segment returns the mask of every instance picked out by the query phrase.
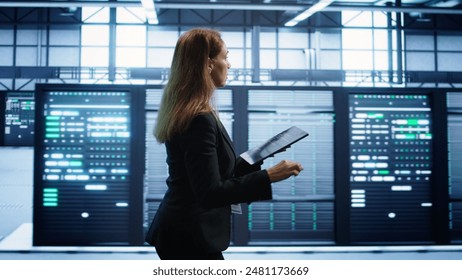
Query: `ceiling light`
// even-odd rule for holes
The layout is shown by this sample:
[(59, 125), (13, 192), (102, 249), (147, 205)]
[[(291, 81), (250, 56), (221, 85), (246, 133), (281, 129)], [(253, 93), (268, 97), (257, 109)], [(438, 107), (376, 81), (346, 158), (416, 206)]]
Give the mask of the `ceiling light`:
[(460, 4), (461, 1), (459, 0), (451, 0), (443, 1), (445, 0), (435, 3), (430, 5), (430, 6), (442, 8), (451, 8), (456, 6)]
[(149, 24), (159, 24), (158, 17), (157, 19), (157, 14), (155, 6), (154, 0), (141, 0), (142, 5), (145, 11), (146, 17), (148, 21)]
[(285, 26), (290, 27), (297, 25), (300, 22), (306, 19), (315, 13), (320, 11), (335, 1), (333, 0), (321, 0), (315, 4), (298, 15), (286, 23)]

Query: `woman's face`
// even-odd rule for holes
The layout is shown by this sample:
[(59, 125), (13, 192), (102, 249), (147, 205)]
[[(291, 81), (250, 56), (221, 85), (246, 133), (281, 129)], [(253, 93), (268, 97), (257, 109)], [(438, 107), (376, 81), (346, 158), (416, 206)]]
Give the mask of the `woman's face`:
[(209, 67), (211, 67), (211, 71), (210, 73), (215, 86), (218, 87), (223, 87), (226, 83), (227, 78), (228, 70), (231, 66), (231, 65), (228, 61), (228, 51), (226, 45), (223, 44), (223, 47), (220, 53), (215, 58), (211, 59), (211, 63)]

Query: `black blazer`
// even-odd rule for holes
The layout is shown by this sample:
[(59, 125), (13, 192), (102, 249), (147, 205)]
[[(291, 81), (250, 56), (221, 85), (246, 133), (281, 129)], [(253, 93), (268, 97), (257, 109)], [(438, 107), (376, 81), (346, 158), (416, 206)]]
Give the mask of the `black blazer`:
[(191, 123), (186, 131), (166, 142), (167, 158), (169, 169), (169, 176), (167, 182), (168, 189), (147, 233), (146, 241), (160, 249), (168, 250), (170, 246), (175, 246), (175, 239), (190, 239), (195, 248), (204, 252), (220, 252), (226, 249), (230, 242), (231, 204), (272, 199), (271, 184), (266, 170), (260, 170), (260, 166), (251, 166), (240, 158), (236, 158), (232, 143), (221, 122), (211, 113), (196, 116)]

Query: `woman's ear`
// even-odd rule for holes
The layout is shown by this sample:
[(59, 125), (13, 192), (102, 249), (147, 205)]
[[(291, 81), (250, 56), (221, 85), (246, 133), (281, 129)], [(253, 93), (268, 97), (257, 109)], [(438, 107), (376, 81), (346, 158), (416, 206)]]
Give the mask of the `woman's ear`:
[(212, 71), (214, 66), (213, 63), (212, 59), (209, 58), (208, 61), (208, 69), (210, 74), (211, 72)]

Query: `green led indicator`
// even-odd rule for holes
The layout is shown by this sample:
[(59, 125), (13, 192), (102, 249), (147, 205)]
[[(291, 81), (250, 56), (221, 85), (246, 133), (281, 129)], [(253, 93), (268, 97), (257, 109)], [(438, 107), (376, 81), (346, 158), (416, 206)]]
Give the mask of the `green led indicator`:
[(70, 161), (69, 165), (74, 167), (77, 166), (82, 166), (82, 162), (80, 161)]
[(253, 229), (252, 220), (253, 215), (252, 214), (252, 207), (250, 204), (248, 207), (248, 229), (251, 230)]
[(270, 220), (270, 230), (274, 230), (274, 207), (272, 206), (274, 206), (271, 202), (270, 207), (270, 214), (269, 212), (270, 216), (269, 214), (270, 218), (269, 216)]
[(404, 134), (405, 139), (412, 139), (410, 140), (415, 139), (416, 139), (416, 135), (414, 134)]
[(54, 120), (58, 120), (61, 118), (58, 116), (46, 116), (46, 120), (51, 120), (49, 121)]
[(53, 133), (49, 133), (45, 134), (45, 137), (48, 138), (59, 138), (60, 136), (59, 134)]
[(60, 123), (58, 122), (46, 122), (46, 126), (60, 126)]
[(42, 195), (45, 197), (57, 197), (58, 195), (58, 193), (46, 193), (46, 192)]
[(43, 206), (48, 207), (57, 207), (58, 205), (58, 203), (56, 202), (45, 202), (44, 201)]
[(368, 116), (370, 118), (376, 118), (380, 119), (384, 117), (384, 115), (380, 113), (369, 113)]
[(54, 188), (47, 188), (43, 189), (43, 206), (48, 207), (57, 207), (58, 205), (58, 189)]
[(418, 125), (418, 120), (416, 119), (408, 119), (407, 122), (408, 125)]
[(59, 132), (60, 129), (58, 128), (46, 128), (46, 132)]
[(378, 174), (383, 175), (388, 175), (390, 173), (389, 170), (380, 170), (379, 169)]

